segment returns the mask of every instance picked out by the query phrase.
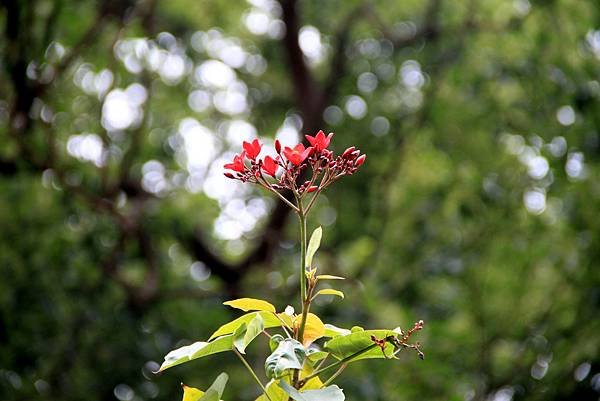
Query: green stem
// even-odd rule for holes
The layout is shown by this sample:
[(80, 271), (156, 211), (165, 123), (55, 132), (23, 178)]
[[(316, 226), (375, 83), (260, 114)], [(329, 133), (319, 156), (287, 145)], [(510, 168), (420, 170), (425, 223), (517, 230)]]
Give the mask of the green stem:
[(234, 346), (233, 348), (234, 353), (238, 356), (238, 357), (246, 368), (250, 373), (254, 379), (258, 384), (269, 401), (272, 401), (265, 387), (255, 373), (252, 368), (239, 352)]
[(306, 265), (306, 217), (302, 208), (302, 201), (298, 205), (298, 217), (300, 220), (300, 293), (301, 295), (300, 304), (304, 306), (304, 301), (306, 298), (306, 273), (305, 275), (306, 268), (305, 263)]
[(348, 365), (347, 362), (346, 364), (342, 364), (338, 370), (328, 379), (323, 383), (323, 387), (325, 387), (327, 386), (341, 374)]
[[(300, 271), (299, 269), (300, 277), (301, 299), (301, 304), (304, 312), (304, 306), (306, 298), (306, 277), (305, 273), (306, 267), (305, 265), (306, 261), (306, 248), (307, 244), (306, 237), (306, 216), (304, 212), (301, 200), (299, 200), (298, 205), (298, 213), (300, 224), (300, 238), (301, 250)], [(300, 336), (298, 341), (302, 342), (302, 338)]]
[(323, 365), (328, 358), (331, 354), (329, 353), (315, 366), (315, 370), (319, 370)]
[(378, 346), (377, 344), (373, 344), (341, 360), (335, 362), (325, 367), (320, 369), (305, 377), (300, 384), (306, 383), (306, 382), (322, 373), (349, 362), (353, 359), (370, 350)]
[[(302, 314), (302, 321), (297, 336), (297, 340), (301, 343), (303, 342), (303, 338), (306, 318), (308, 312), (306, 303), (307, 297), (307, 291), (306, 286), (307, 282), (305, 273), (306, 267), (306, 248), (307, 244), (306, 237), (306, 215), (303, 208), (302, 200), (297, 195), (296, 197), (298, 208), (298, 214), (300, 226), (300, 236), (301, 254), (299, 275), (300, 275), (301, 300)], [(296, 388), (299, 378), (299, 370), (295, 370), (292, 379), (292, 383)]]
[(298, 337), (299, 341), (299, 342), (303, 343), (304, 334), (307, 320), (307, 317), (310, 309), (312, 293), (312, 289), (309, 288), (302, 306), (302, 314)]

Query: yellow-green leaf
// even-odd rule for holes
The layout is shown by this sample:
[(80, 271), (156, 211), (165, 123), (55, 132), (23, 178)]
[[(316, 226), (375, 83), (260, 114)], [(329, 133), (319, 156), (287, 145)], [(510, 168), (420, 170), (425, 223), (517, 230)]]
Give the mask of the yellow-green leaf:
[(233, 345), (233, 335), (228, 335), (218, 338), (211, 342), (196, 342), (190, 345), (181, 347), (168, 353), (165, 357), (164, 361), (159, 370), (159, 372), (180, 364), (209, 355), (231, 350)]
[[(318, 389), (323, 387), (323, 383), (319, 377), (315, 376), (307, 381), (301, 388), (303, 390)], [(306, 377), (310, 375), (314, 372), (314, 368), (312, 367), (310, 363), (304, 363), (302, 370), (300, 372), (300, 379), (304, 379)]]
[(242, 298), (225, 302), (223, 304), (234, 308), (242, 310), (246, 312), (251, 311), (263, 311), (275, 313), (276, 311), (274, 306), (268, 302), (263, 300), (251, 298)]
[(344, 401), (345, 397), (342, 390), (336, 385), (334, 385), (315, 390), (311, 390), (299, 391), (286, 382), (284, 381), (279, 381), (279, 386), (296, 401)]
[(278, 313), (277, 315), (281, 321), (283, 321), (288, 328), (292, 328), (293, 324), (293, 317), (286, 313)]
[(320, 295), (332, 295), (337, 296), (343, 299), (344, 299), (344, 293), (341, 291), (333, 289), (322, 289), (318, 291), (315, 296)]
[(322, 229), (323, 228), (319, 227), (315, 229), (311, 236), (307, 249), (306, 257), (305, 261), (306, 261), (305, 265), (308, 269), (312, 266), (312, 262), (314, 255), (319, 248), (322, 236)]
[(182, 383), (183, 393), (183, 397), (182, 401), (198, 401), (204, 394), (204, 392), (196, 388), (190, 387)]
[(316, 278), (320, 280), (345, 280), (345, 278), (340, 276), (330, 275), (317, 275)]
[(221, 373), (207, 390), (204, 396), (197, 401), (219, 401), (223, 393), (229, 377), (226, 373)]
[(271, 380), (266, 386), (268, 397), (263, 394), (254, 401), (288, 401), (289, 397), (287, 393), (277, 385), (277, 380)]
[[(323, 337), (325, 333), (325, 327), (323, 323), (319, 317), (312, 313), (307, 314), (307, 321), (306, 321), (303, 339), (303, 345), (306, 347), (319, 338)], [(301, 323), (302, 317), (298, 316), (294, 321), (294, 325), (298, 328)]]
[(282, 323), (278, 317), (274, 313), (261, 311), (263, 312), (252, 312), (244, 315), (230, 322), (223, 325), (212, 334), (209, 341), (217, 337), (226, 335), (231, 334), (237, 330), (242, 324), (249, 324), (256, 316), (258, 314), (262, 317), (264, 326), (264, 328), (270, 328), (277, 327), (282, 325)]
[(182, 387), (184, 392), (182, 401), (218, 401), (223, 393), (225, 387), (228, 380), (228, 375), (225, 373), (221, 373), (205, 393), (203, 391), (196, 388), (190, 387), (182, 383)]
[(234, 334), (234, 345), (240, 353), (244, 354), (247, 346), (263, 331), (264, 327), (264, 323), (262, 318), (259, 313), (255, 316), (246, 327), (244, 323), (244, 325), (240, 326), (245, 328), (239, 333), (236, 331)]

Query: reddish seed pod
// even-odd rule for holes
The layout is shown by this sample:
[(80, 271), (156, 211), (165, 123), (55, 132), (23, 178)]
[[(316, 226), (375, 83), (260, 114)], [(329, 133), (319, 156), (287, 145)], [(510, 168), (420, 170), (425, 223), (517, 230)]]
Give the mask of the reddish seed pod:
[(314, 191), (318, 190), (319, 187), (317, 186), (310, 186), (307, 190), (307, 192), (311, 193), (312, 192), (316, 192)]
[(342, 157), (344, 158), (348, 157), (348, 155), (352, 153), (355, 149), (355, 147), (353, 146), (348, 148), (343, 152)]
[(355, 164), (356, 168), (357, 167), (361, 166), (364, 162), (366, 158), (366, 155), (364, 154), (362, 155), (356, 159)]

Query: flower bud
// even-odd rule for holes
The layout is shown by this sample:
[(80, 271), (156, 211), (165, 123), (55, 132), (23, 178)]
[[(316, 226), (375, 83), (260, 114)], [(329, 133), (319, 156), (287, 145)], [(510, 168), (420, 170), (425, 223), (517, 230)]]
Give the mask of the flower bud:
[(275, 149), (278, 154), (281, 153), (281, 144), (279, 140), (277, 138), (275, 141)]
[(356, 168), (357, 167), (361, 166), (364, 162), (366, 158), (366, 154), (364, 154), (362, 155), (356, 159), (355, 164)]
[(352, 158), (355, 158), (359, 156), (360, 154), (360, 150), (356, 150), (352, 152), (350, 153), (352, 154), (350, 154)]
[(227, 178), (234, 179), (235, 179), (234, 175), (228, 172), (225, 172), (224, 174)]
[(355, 149), (355, 147), (353, 146), (348, 148), (343, 152), (342, 156), (343, 158), (347, 158)]
[(314, 192), (319, 189), (319, 188), (320, 187), (312, 185), (314, 186), (310, 186), (307, 190), (308, 193)]

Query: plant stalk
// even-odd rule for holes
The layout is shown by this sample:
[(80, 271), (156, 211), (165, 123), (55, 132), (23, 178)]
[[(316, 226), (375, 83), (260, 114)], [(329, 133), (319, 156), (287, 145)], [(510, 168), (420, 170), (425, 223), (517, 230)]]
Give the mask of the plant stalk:
[[(302, 320), (297, 335), (297, 340), (301, 343), (303, 342), (303, 338), (306, 319), (308, 312), (306, 303), (307, 297), (307, 288), (306, 290), (307, 283), (305, 271), (306, 271), (306, 249), (307, 245), (306, 234), (307, 227), (306, 222), (306, 215), (303, 207), (302, 200), (298, 197), (296, 197), (298, 206), (298, 213), (300, 229), (300, 243), (301, 247), (300, 270), (299, 269), (300, 280), (302, 315)], [(296, 388), (299, 378), (299, 370), (295, 370), (293, 374), (292, 383)]]
[(243, 364), (258, 384), (269, 401), (272, 401), (270, 397), (267, 392), (267, 390), (258, 377), (252, 368), (235, 347), (233, 347), (233, 350)]
[(328, 371), (340, 365), (346, 364), (353, 359), (374, 348), (378, 346), (377, 344), (373, 344), (341, 360), (335, 362), (325, 367), (320, 369), (305, 377), (300, 383), (301, 385), (307, 382), (311, 379), (326, 371)]
[(343, 372), (348, 365), (349, 364), (345, 363), (340, 366), (336, 372), (323, 383), (323, 387), (325, 387), (329, 385), (336, 378)]
[[(306, 277), (305, 273), (306, 267), (305, 265), (306, 261), (306, 248), (307, 244), (306, 237), (306, 216), (304, 212), (303, 207), (301, 200), (299, 200), (298, 205), (298, 213), (300, 225), (300, 238), (301, 250), (300, 271), (299, 269), (300, 277), (301, 299), (301, 304), (304, 308), (304, 304), (306, 297)], [(301, 337), (298, 341), (302, 342)]]

